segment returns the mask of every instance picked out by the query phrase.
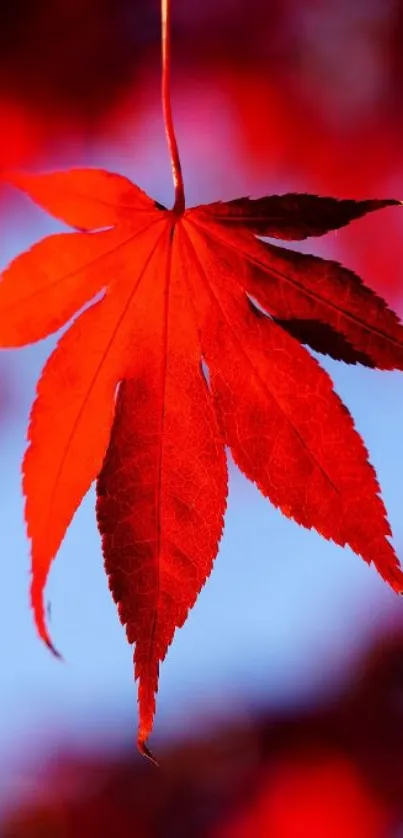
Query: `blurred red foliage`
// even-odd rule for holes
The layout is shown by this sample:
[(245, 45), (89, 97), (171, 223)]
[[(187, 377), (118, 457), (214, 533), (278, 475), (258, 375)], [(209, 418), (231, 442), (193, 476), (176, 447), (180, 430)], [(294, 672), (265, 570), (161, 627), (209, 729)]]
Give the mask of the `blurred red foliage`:
[[(347, 197), (403, 197), (395, 193), (400, 180), (403, 133), (401, 36), (403, 29), (403, 0), (366, 0), (320, 4), (313, 0), (248, 0), (247, 9), (241, 0), (204, 0), (203, 4), (173, 0), (174, 88), (189, 100), (193, 84), (211, 92), (227, 107), (233, 122), (234, 142), (251, 177), (268, 179), (273, 172), (289, 188)], [(42, 166), (47, 150), (71, 138), (76, 146), (98, 137), (122, 132), (126, 124), (132, 131), (149, 104), (147, 98), (152, 90), (158, 103), (160, 57), (159, 34), (159, 0), (85, 0), (15, 0), (0, 7), (0, 167), (30, 164), (40, 155)], [(354, 268), (369, 281), (397, 290), (400, 269), (402, 221), (385, 216), (374, 229), (377, 237), (350, 234), (346, 241), (353, 247)], [(188, 105), (197, 109), (197, 95)]]
[(354, 681), (343, 695), (318, 710), (307, 710), (284, 716), (268, 715), (246, 725), (235, 720), (223, 731), (209, 739), (194, 741), (167, 750), (161, 760), (162, 768), (158, 770), (127, 752), (120, 757), (94, 757), (61, 752), (56, 748), (44, 771), (38, 770), (34, 785), (38, 790), (34, 803), (23, 805), (3, 824), (2, 835), (6, 838), (113, 838), (189, 838), (355, 838), (392, 838), (403, 821), (403, 635), (377, 648), (356, 672)]
[(324, 751), (324, 753), (300, 755), (297, 760), (280, 763), (274, 770), (269, 770), (267, 778), (264, 777), (256, 796), (246, 810), (219, 829), (213, 838), (249, 838), (253, 836), (272, 838), (348, 838), (379, 838), (386, 835), (391, 822), (390, 814), (384, 803), (368, 787), (352, 762), (344, 757)]
[[(228, 0), (219, 4), (206, 0), (202, 5), (173, 0), (175, 85), (201, 75), (205, 83), (228, 97), (249, 160), (259, 168), (266, 161), (288, 170), (312, 171), (318, 182), (325, 181), (328, 189), (364, 191), (397, 162), (402, 140), (401, 84), (402, 72), (400, 36), (403, 26), (403, 3), (399, 0), (372, 0), (357, 3), (319, 4), (313, 0), (272, 0), (249, 0), (247, 12), (241, 0)], [(137, 94), (146, 74), (159, 74), (159, 0), (121, 0), (118, 4), (110, 0), (36, 0), (17, 0), (12, 4), (3, 4), (0, 11), (0, 100), (45, 125), (45, 134), (59, 129), (98, 133), (108, 113), (120, 99), (130, 97), (134, 109)]]

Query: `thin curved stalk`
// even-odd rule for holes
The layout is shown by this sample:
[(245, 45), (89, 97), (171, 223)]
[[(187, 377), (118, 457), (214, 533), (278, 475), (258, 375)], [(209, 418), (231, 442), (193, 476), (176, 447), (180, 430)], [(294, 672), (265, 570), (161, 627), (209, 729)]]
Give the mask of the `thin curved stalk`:
[(175, 196), (173, 211), (180, 214), (185, 210), (185, 199), (183, 178), (178, 148), (173, 121), (170, 90), (171, 84), (171, 0), (161, 0), (161, 25), (162, 47), (162, 104), (164, 117), (165, 129), (171, 162)]

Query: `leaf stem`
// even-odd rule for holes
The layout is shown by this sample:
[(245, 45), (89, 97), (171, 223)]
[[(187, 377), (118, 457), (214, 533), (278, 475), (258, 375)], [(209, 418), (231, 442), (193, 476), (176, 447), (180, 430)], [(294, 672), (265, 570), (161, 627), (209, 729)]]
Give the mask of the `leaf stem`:
[(161, 0), (161, 26), (162, 48), (162, 103), (166, 136), (170, 155), (175, 196), (173, 211), (179, 214), (183, 213), (185, 206), (185, 198), (183, 177), (174, 126), (172, 113), (170, 87), (171, 87), (171, 70), (170, 66), (171, 52), (171, 0)]

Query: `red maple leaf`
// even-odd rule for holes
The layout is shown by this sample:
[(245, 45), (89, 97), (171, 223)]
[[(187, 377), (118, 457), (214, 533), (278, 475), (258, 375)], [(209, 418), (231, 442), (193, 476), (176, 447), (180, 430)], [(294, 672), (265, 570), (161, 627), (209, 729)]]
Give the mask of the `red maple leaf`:
[[(297, 239), (324, 234), (372, 211), (400, 202), (392, 200), (346, 201), (298, 194), (216, 203), (185, 210), (183, 185), (168, 98), (165, 88), (166, 123), (173, 164), (176, 199), (172, 211), (160, 206), (124, 177), (101, 170), (80, 169), (43, 175), (14, 175), (11, 181), (51, 214), (81, 231), (50, 236), (16, 259), (5, 272), (0, 286), (1, 346), (23, 346), (55, 332), (77, 315), (45, 365), (32, 410), (23, 473), (28, 533), (32, 543), (32, 601), (38, 633), (53, 650), (45, 619), (43, 593), (49, 568), (82, 497), (97, 477), (97, 515), (110, 587), (130, 643), (134, 643), (135, 676), (139, 682), (139, 747), (144, 751), (153, 723), (159, 668), (177, 627), (183, 624), (211, 570), (222, 532), (227, 493), (226, 444), (243, 473), (285, 514), (370, 561), (397, 592), (403, 589), (403, 575), (388, 537), (390, 532), (375, 473), (348, 411), (333, 390), (330, 377), (300, 342), (340, 360), (386, 369), (403, 368), (403, 327), (384, 301), (339, 264), (294, 252), (261, 241), (257, 236)], [(169, 82), (165, 52), (165, 84)]]

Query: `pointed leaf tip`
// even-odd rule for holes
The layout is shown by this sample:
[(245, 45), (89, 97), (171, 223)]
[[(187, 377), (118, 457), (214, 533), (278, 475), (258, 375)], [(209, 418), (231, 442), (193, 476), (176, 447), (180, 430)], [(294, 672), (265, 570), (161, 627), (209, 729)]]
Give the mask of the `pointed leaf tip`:
[(45, 613), (43, 599), (43, 589), (38, 587), (38, 585), (33, 581), (31, 588), (31, 603), (34, 613), (35, 625), (39, 636), (54, 656), (63, 662), (64, 658), (56, 648), (53, 643), (46, 623)]
[(64, 662), (64, 659), (62, 655), (56, 648), (50, 640), (51, 639), (48, 639), (45, 641), (48, 648), (53, 655), (53, 656), (59, 660)]
[(158, 768), (161, 766), (149, 748), (147, 747), (146, 742), (141, 736), (140, 733), (137, 740), (137, 746), (139, 751), (141, 755), (145, 757), (153, 764)]

